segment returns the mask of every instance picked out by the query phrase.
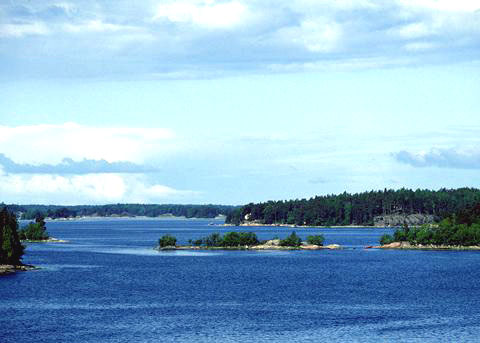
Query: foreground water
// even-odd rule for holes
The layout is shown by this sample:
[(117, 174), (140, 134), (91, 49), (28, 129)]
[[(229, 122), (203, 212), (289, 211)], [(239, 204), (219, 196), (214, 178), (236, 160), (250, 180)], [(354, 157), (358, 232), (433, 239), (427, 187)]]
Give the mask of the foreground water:
[[(235, 229), (210, 226), (206, 220), (117, 220), (49, 222), (47, 226), (52, 236), (70, 240), (68, 244), (33, 244), (28, 246), (24, 262), (42, 266), (41, 270), (0, 277), (0, 342), (240, 342), (480, 342), (480, 253), (473, 251), (397, 251), (363, 250), (362, 246), (377, 244), (380, 236), (389, 230), (371, 229), (296, 229), (303, 238), (312, 233), (323, 233), (327, 244), (337, 243), (350, 248), (339, 251), (274, 251), (157, 252), (151, 249), (162, 234), (171, 232), (184, 244), (188, 238), (197, 238), (213, 232), (231, 231)], [(256, 228), (249, 228), (257, 233), (261, 239), (286, 236), (291, 230), (283, 228)]]

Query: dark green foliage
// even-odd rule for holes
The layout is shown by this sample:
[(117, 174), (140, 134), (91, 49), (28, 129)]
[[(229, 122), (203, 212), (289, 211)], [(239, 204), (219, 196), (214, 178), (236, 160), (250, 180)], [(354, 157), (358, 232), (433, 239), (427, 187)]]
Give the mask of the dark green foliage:
[(396, 230), (394, 233), (393, 239), (398, 242), (407, 241), (407, 232), (403, 229), (399, 230)]
[(280, 240), (280, 246), (283, 246), (296, 247), (300, 246), (302, 242), (301, 238), (297, 235), (295, 231), (293, 231), (288, 237), (282, 240)]
[(323, 245), (324, 240), (324, 236), (322, 235), (309, 235), (311, 236), (307, 236), (307, 243), (310, 244), (321, 246)]
[(173, 236), (169, 234), (165, 234), (167, 235), (163, 235), (159, 240), (159, 245), (161, 248), (166, 247), (172, 247), (176, 246), (177, 239)]
[(255, 245), (259, 243), (258, 239), (255, 233), (251, 232), (228, 232), (223, 236), (222, 243), (223, 246), (248, 246)]
[(381, 236), (380, 240), (380, 244), (382, 245), (389, 244), (395, 241), (393, 237), (391, 235), (385, 234)]
[(16, 265), (21, 264), (21, 258), (24, 252), (24, 248), (21, 243), (17, 233), (18, 227), (18, 223), (15, 215), (9, 211), (8, 211), (6, 207), (0, 210), (0, 264), (11, 264)]
[(208, 247), (217, 247), (222, 246), (222, 236), (218, 233), (212, 233), (204, 239), (204, 245), (206, 245)]
[(213, 233), (206, 237), (192, 241), (192, 245), (211, 247), (232, 247), (249, 246), (259, 244), (259, 241), (255, 233), (251, 232), (229, 232), (222, 235), (218, 233)]
[(39, 216), (54, 218), (65, 218), (81, 216), (140, 216), (155, 217), (168, 214), (175, 216), (183, 216), (189, 218), (213, 218), (219, 215), (227, 215), (237, 208), (233, 206), (215, 205), (180, 205), (134, 204), (112, 204), (108, 205), (90, 205), (68, 206), (42, 205), (9, 205), (10, 209), (15, 212), (22, 212), (22, 219), (34, 219)]
[(35, 219), (35, 223), (31, 222), (26, 227), (22, 228), (19, 232), (19, 238), (22, 240), (32, 240), (37, 241), (46, 240), (50, 238), (46, 230), (46, 224), (43, 217), (40, 215)]
[(402, 228), (395, 231), (393, 239), (396, 241), (407, 241), (415, 245), (452, 245), (467, 246), (480, 245), (480, 207), (477, 205), (464, 210), (443, 220), (437, 225), (426, 225), (416, 228), (410, 228), (406, 225)]
[[(432, 215), (439, 220), (445, 218), (451, 214), (471, 207), (480, 202), (480, 190), (472, 188), (462, 188), (458, 189), (441, 189), (437, 191), (423, 190), (418, 189), (414, 191), (409, 189), (374, 191), (355, 194), (346, 193), (335, 195), (318, 196), (308, 200), (272, 201), (257, 204), (251, 203), (236, 209), (227, 215), (226, 223), (238, 224), (248, 221), (255, 221), (266, 224), (274, 224), (272, 223), (319, 226), (346, 225), (352, 224), (359, 225), (373, 225), (374, 216), (397, 214), (414, 214), (418, 213)], [(471, 214), (461, 214), (467, 220), (471, 222)], [(480, 214), (480, 204), (476, 207)]]

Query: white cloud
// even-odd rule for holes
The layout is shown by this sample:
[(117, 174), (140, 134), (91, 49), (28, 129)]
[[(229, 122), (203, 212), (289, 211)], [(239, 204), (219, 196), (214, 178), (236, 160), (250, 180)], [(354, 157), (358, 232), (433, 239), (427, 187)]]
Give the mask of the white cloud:
[(237, 1), (221, 3), (216, 3), (207, 0), (205, 1), (189, 1), (173, 2), (166, 4), (160, 4), (157, 8), (154, 18), (156, 20), (167, 20), (176, 23), (189, 23), (207, 28), (230, 28), (239, 25), (248, 16), (248, 8), (243, 4)]
[(74, 33), (95, 32), (107, 32), (130, 31), (138, 31), (139, 28), (132, 26), (112, 24), (113, 23), (107, 23), (101, 20), (95, 19), (96, 20), (91, 20), (76, 24), (67, 23), (63, 25), (63, 29), (68, 32)]
[(432, 10), (444, 11), (449, 12), (473, 12), (480, 9), (480, 2), (473, 0), (454, 0), (456, 1), (448, 0), (398, 0), (399, 4), (406, 7), (423, 9)]
[(97, 127), (85, 126), (74, 123), (67, 123), (58, 125), (39, 125), (10, 127), (6, 126), (0, 126), (0, 152), (5, 154), (19, 163), (29, 163), (36, 164), (41, 163), (58, 164), (66, 157), (78, 160), (84, 159), (105, 160), (109, 162), (120, 161), (128, 161), (142, 164), (150, 156), (165, 156), (176, 150), (180, 145), (175, 143), (175, 135), (171, 130), (163, 128), (131, 128)]
[(401, 37), (409, 39), (410, 38), (418, 38), (430, 35), (434, 33), (436, 33), (435, 32), (432, 27), (430, 27), (427, 23), (423, 22), (418, 22), (420, 23), (414, 23), (406, 25), (398, 29), (398, 33)]
[(409, 51), (413, 51), (413, 52), (430, 50), (434, 49), (438, 46), (434, 44), (426, 42), (412, 42), (414, 43), (409, 43), (404, 46), (405, 50)]
[(4, 174), (0, 169), (0, 193), (4, 202), (55, 204), (73, 204), (127, 202), (149, 203), (171, 201), (173, 202), (198, 195), (198, 192), (177, 190), (167, 186), (158, 184), (149, 184), (142, 176), (119, 174), (94, 174), (67, 176), (49, 175), (22, 175)]
[(299, 26), (284, 28), (277, 33), (281, 40), (300, 45), (312, 52), (329, 52), (336, 49), (341, 38), (342, 33), (341, 26), (337, 23), (326, 20), (323, 18), (311, 18), (301, 22)]
[(46, 25), (42, 22), (30, 22), (32, 23), (10, 24), (0, 24), (0, 37), (21, 37), (31, 35), (45, 35), (50, 33), (50, 31)]

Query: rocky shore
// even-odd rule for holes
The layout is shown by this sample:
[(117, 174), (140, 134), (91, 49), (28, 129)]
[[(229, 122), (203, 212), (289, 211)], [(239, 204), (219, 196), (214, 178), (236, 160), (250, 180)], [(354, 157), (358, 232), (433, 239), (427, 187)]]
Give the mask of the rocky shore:
[(408, 242), (391, 242), (393, 243), (377, 246), (367, 246), (366, 249), (374, 248), (375, 249), (397, 249), (402, 250), (400, 249), (409, 250), (480, 250), (480, 246), (467, 246), (445, 245), (421, 245), (423, 244), (414, 245)]
[(31, 270), (38, 269), (37, 267), (29, 265), (25, 265), (21, 264), (23, 265), (0, 265), (0, 275), (4, 275), (17, 272), (18, 271), (26, 271)]
[(335, 244), (324, 246), (303, 243), (299, 246), (280, 246), (280, 239), (266, 241), (264, 244), (249, 246), (222, 247), (217, 247), (197, 246), (187, 245), (181, 246), (159, 247), (155, 248), (160, 251), (177, 250), (335, 250), (342, 249), (341, 245)]

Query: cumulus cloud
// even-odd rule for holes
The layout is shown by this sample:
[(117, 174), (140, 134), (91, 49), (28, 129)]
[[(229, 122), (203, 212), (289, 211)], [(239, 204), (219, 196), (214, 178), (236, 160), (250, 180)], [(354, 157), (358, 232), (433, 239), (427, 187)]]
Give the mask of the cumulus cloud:
[(95, 174), (63, 176), (42, 174), (24, 175), (5, 174), (0, 171), (0, 191), (3, 201), (17, 203), (25, 203), (27, 196), (29, 203), (52, 204), (64, 204), (68, 205), (89, 203), (134, 202), (142, 203), (175, 202), (182, 202), (186, 198), (190, 200), (196, 196), (198, 192), (179, 190), (163, 185), (155, 183), (151, 184), (142, 175), (108, 174)]
[(474, 149), (463, 150), (457, 149), (445, 149), (433, 148), (429, 151), (425, 151), (414, 153), (406, 151), (401, 151), (394, 154), (394, 158), (399, 162), (416, 167), (435, 167), (444, 168), (467, 169), (480, 169), (480, 149)]
[(65, 158), (58, 164), (53, 165), (49, 164), (41, 164), (37, 165), (27, 164), (19, 164), (4, 155), (0, 153), (0, 165), (6, 173), (19, 174), (81, 174), (104, 173), (146, 173), (159, 172), (158, 168), (140, 165), (134, 163), (122, 161), (109, 163), (105, 160), (94, 160), (84, 159), (80, 161), (75, 161), (70, 158)]
[(110, 162), (126, 161), (141, 164), (152, 155), (159, 157), (168, 155), (180, 147), (172, 130), (161, 128), (96, 127), (86, 126), (75, 123), (65, 123), (63, 124), (50, 125), (8, 126), (0, 126), (0, 151), (19, 163), (42, 164), (59, 164), (66, 155), (75, 160), (103, 160)]
[(167, 20), (173, 23), (183, 23), (192, 24), (207, 28), (228, 28), (237, 26), (246, 18), (248, 9), (246, 5), (238, 1), (234, 1), (221, 3), (216, 3), (210, 0), (204, 1), (176, 1), (165, 4), (158, 5), (153, 20)]

